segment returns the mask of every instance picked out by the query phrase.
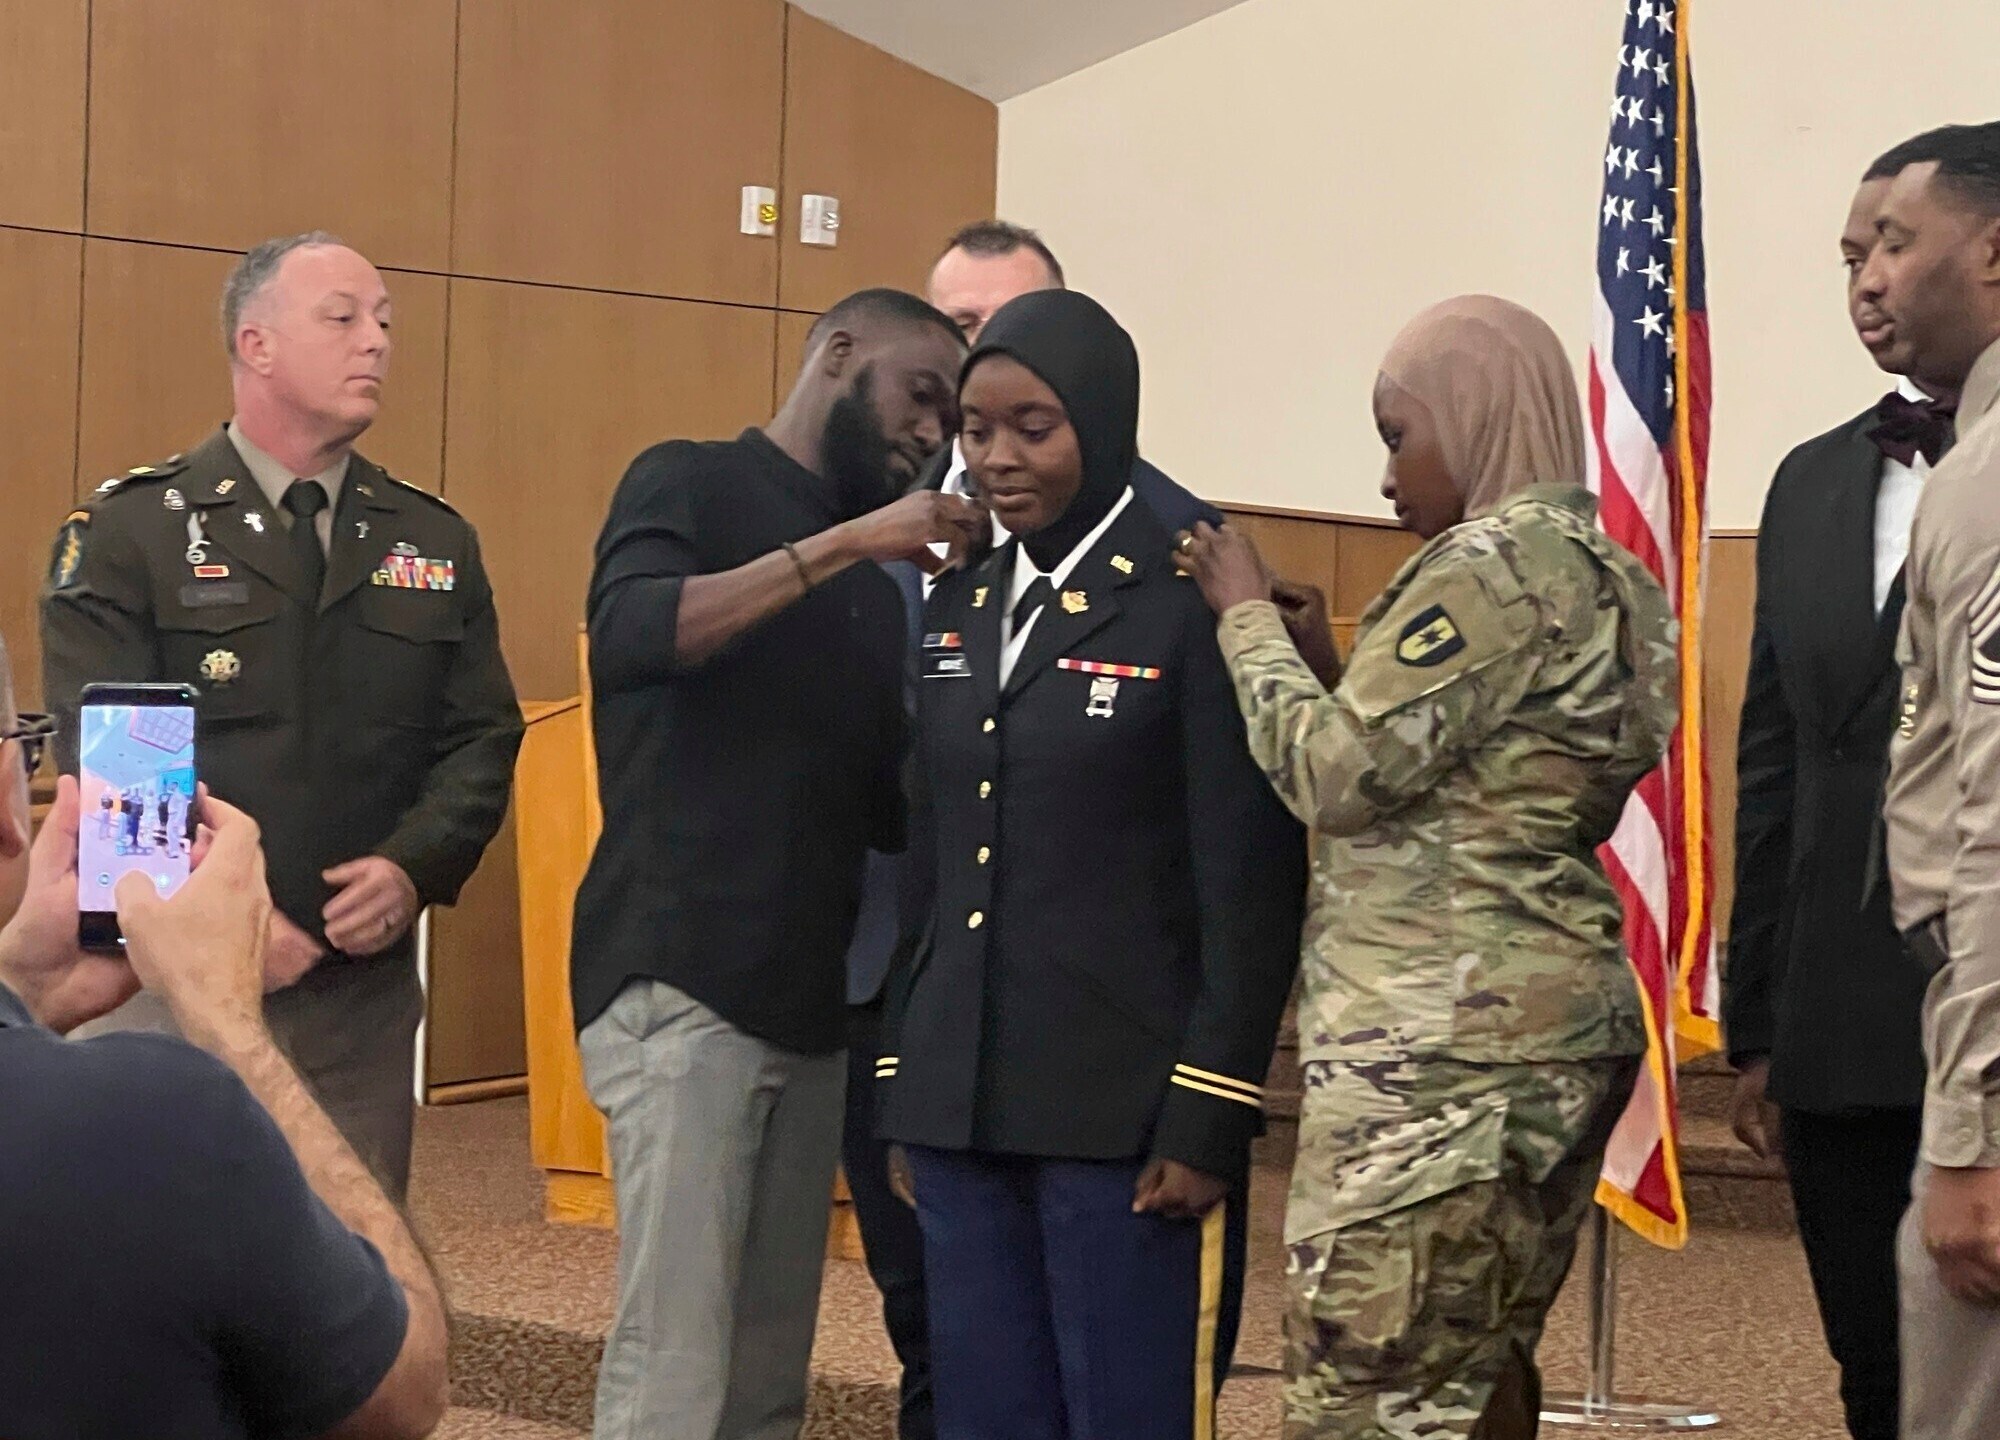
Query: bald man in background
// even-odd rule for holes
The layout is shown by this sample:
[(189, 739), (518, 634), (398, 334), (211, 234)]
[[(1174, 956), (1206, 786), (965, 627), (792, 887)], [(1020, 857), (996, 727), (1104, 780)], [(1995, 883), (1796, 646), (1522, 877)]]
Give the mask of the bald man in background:
[[(927, 285), (928, 300), (958, 326), (970, 345), (975, 345), (985, 324), (1000, 307), (1021, 295), (1041, 290), (1067, 288), (1063, 267), (1036, 231), (1003, 220), (972, 223), (955, 233), (936, 262)], [(1219, 527), (1225, 522), (1221, 512), (1188, 491), (1141, 457), (1135, 461), (1131, 481), (1136, 497), (1149, 507), (1170, 535), (1189, 530), (1200, 520)], [(951, 494), (970, 492), (963, 453), (956, 441), (927, 474), (925, 484)], [(1008, 538), (995, 524), (996, 544)]]

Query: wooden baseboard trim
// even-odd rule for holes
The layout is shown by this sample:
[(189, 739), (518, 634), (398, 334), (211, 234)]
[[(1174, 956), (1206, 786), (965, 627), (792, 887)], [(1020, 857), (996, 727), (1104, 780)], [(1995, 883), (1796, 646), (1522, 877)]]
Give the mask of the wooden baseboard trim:
[(1400, 524), (1392, 518), (1354, 515), (1305, 509), (1226, 501), (1211, 501), (1217, 509), (1230, 513), (1391, 530), (1401, 530)]
[(527, 1091), (527, 1076), (503, 1076), (484, 1080), (429, 1086), (426, 1093), (426, 1104), (434, 1106), (461, 1104), (525, 1095)]
[(545, 1217), (551, 1224), (564, 1224), (606, 1229), (616, 1229), (616, 1202), (612, 1182), (608, 1176), (552, 1171), (546, 1173)]

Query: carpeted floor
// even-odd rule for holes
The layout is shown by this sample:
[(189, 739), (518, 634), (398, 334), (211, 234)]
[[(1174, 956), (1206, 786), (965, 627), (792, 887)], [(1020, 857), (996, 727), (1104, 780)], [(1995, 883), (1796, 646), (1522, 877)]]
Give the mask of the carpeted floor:
[[(528, 1159), (525, 1101), (508, 1100), (422, 1112), (411, 1206), (461, 1316), (458, 1408), (438, 1434), (451, 1440), (530, 1440), (573, 1435), (587, 1427), (591, 1369), (612, 1308), (615, 1238), (608, 1233), (543, 1224), (539, 1177)], [(1724, 1415), (1727, 1435), (1745, 1440), (1841, 1440), (1833, 1368), (1823, 1351), (1806, 1273), (1794, 1239), (1780, 1235), (1719, 1229), (1700, 1232), (1686, 1252), (1668, 1255), (1630, 1241), (1624, 1248), (1620, 1323), (1620, 1392), (1714, 1406)], [(859, 1264), (828, 1264), (815, 1357), (814, 1410), (805, 1434), (813, 1440), (891, 1440), (894, 1367), (869, 1279)], [(1225, 1391), (1219, 1427), (1224, 1440), (1259, 1440), (1279, 1434), (1282, 1173), (1260, 1171), (1252, 1201), (1253, 1256), (1236, 1377)], [(1559, 1305), (1542, 1353), (1552, 1391), (1582, 1384), (1585, 1331), (1579, 1285)]]

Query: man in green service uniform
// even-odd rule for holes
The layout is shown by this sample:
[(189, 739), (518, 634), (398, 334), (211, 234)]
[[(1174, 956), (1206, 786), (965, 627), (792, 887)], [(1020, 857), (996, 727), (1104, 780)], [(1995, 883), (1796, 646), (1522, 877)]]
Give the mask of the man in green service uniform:
[[(495, 611), (474, 528), (436, 497), (394, 479), (351, 448), (375, 419), (390, 355), (390, 301), (381, 276), (363, 256), (318, 232), (264, 242), (231, 274), (221, 302), (236, 411), (228, 425), (189, 453), (106, 482), (60, 528), (42, 604), (45, 692), (57, 720), (60, 766), (76, 769), (79, 690), (94, 682), (187, 682), (199, 689), (197, 749), (200, 778), (262, 825), (275, 908), (266, 960), (267, 1015), (273, 1031), (351, 1144), (399, 1202), (409, 1179), (414, 1038), (424, 1002), (414, 963), (413, 926), (425, 905), (453, 902), (502, 820), (523, 725), (499, 644)], [(115, 1028), (170, 1028), (144, 994), (104, 1023)]]

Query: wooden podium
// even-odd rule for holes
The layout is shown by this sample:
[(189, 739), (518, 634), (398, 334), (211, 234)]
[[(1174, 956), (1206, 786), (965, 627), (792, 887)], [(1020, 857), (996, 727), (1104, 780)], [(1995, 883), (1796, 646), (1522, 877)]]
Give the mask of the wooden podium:
[[(576, 1040), (568, 973), (574, 899), (602, 826), (591, 725), (587, 654), (579, 637), (579, 696), (569, 700), (523, 705), (527, 729), (516, 771), (516, 812), (532, 1158), (547, 1176), (545, 1215), (552, 1222), (613, 1228), (615, 1210), (605, 1123), (586, 1092)], [(843, 1178), (836, 1181), (829, 1227), (829, 1254), (851, 1259), (861, 1258), (859, 1234)]]

